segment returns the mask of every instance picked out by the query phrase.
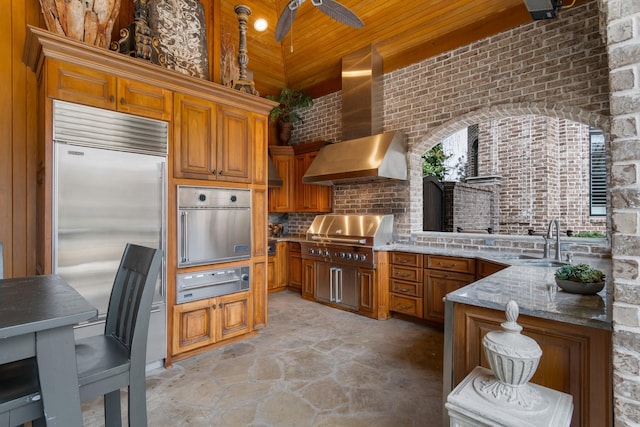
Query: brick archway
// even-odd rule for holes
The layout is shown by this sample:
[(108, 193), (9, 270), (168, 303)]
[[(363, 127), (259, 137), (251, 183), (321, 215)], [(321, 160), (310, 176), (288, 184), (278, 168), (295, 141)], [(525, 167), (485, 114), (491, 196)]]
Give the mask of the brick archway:
[(606, 140), (610, 141), (609, 132), (610, 126), (608, 117), (593, 111), (589, 111), (576, 107), (563, 105), (555, 103), (542, 103), (528, 102), (526, 103), (510, 103), (493, 105), (464, 114), (443, 124), (432, 130), (410, 147), (408, 154), (409, 172), (409, 193), (410, 207), (407, 228), (413, 233), (422, 231), (423, 218), (422, 178), (422, 154), (456, 131), (471, 125), (491, 120), (527, 115), (538, 115), (584, 123), (603, 130)]

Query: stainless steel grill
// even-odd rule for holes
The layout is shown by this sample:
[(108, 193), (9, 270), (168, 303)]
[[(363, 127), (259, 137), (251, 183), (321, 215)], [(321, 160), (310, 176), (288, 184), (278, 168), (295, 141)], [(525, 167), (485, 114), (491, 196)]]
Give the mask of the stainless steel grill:
[(317, 215), (306, 234), (306, 241), (302, 242), (301, 246), (303, 258), (335, 264), (367, 268), (375, 268), (375, 263), (373, 247), (379, 245), (384, 245), (393, 239), (393, 215)]

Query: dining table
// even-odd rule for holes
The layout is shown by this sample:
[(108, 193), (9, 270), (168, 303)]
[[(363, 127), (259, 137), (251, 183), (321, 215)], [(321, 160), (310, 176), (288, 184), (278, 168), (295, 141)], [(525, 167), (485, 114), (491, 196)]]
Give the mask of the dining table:
[(58, 275), (40, 275), (36, 276), (0, 279), (0, 364), (6, 363), (35, 356), (37, 362), (41, 396), (47, 426), (70, 427), (82, 427), (82, 415), (76, 363), (74, 332), (73, 326), (97, 316), (97, 309), (93, 306), (70, 285)]

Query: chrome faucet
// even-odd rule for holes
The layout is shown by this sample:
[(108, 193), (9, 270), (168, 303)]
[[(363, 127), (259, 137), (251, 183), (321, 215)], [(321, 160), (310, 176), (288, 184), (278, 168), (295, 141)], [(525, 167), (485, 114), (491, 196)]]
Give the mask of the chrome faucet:
[(552, 219), (549, 223), (546, 237), (543, 237), (545, 241), (544, 250), (544, 258), (550, 258), (550, 240), (552, 237), (552, 229), (555, 228), (555, 244), (556, 248), (555, 255), (555, 260), (561, 261), (560, 235), (560, 228), (559, 223), (557, 219)]

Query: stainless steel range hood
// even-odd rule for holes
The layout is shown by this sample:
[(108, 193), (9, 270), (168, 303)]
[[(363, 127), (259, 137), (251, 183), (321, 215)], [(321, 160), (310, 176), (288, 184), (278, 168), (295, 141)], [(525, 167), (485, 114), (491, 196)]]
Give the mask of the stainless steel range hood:
[(406, 155), (406, 142), (404, 136), (401, 132), (387, 132), (381, 134), (328, 145), (321, 149), (303, 177), (303, 182), (324, 185), (367, 181), (383, 179), (398, 179), (407, 180)]
[(382, 133), (383, 100), (382, 95), (382, 59), (372, 45), (342, 58), (342, 142), (328, 145), (322, 148), (303, 177), (303, 182), (325, 185), (386, 179), (407, 180), (406, 138), (400, 131)]

